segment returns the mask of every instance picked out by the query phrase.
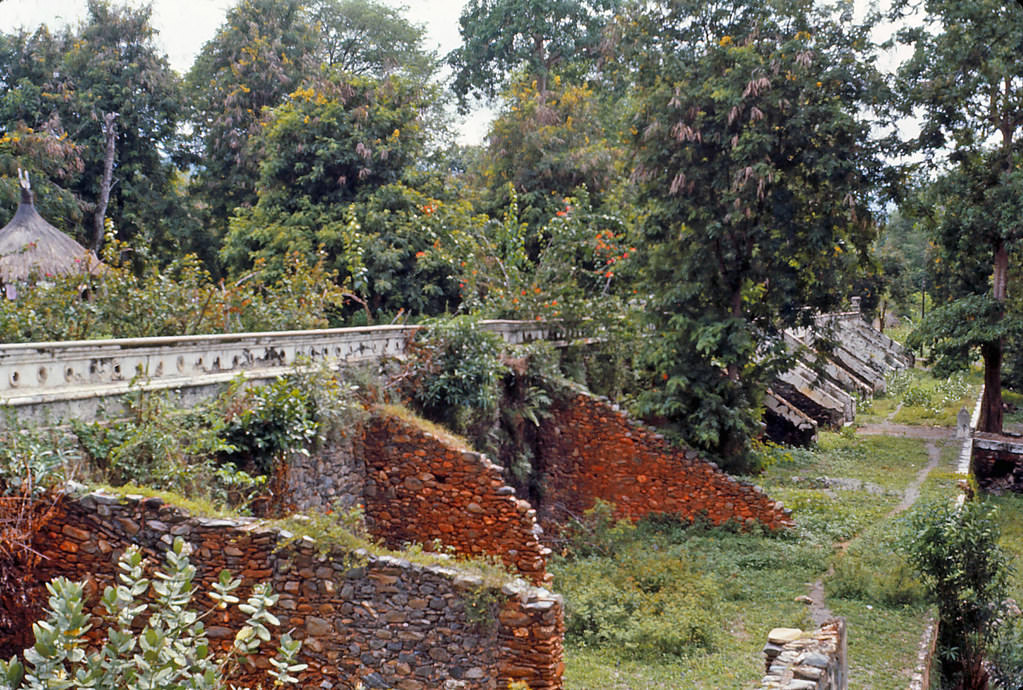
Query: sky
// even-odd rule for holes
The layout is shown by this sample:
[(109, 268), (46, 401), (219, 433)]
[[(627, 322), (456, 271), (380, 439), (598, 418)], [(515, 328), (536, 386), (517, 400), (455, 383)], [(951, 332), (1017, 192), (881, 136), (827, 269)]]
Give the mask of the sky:
[[(236, 4), (238, 0), (152, 0), (154, 28), (158, 31), (157, 43), (167, 54), (171, 67), (183, 75), (187, 71), (204, 44), (214, 37), (229, 8)], [(406, 8), (410, 20), (425, 27), (427, 33), (426, 46), (443, 55), (457, 47), (461, 43), (458, 20), (465, 0), (381, 0), (384, 4)], [(0, 32), (8, 33), (22, 27), (33, 29), (43, 23), (52, 28), (84, 20), (87, 0), (0, 0)], [(474, 144), (482, 141), (493, 112), (482, 108), (471, 113), (460, 125), (458, 139), (460, 143)], [(148, 3), (141, 0), (126, 0), (125, 4), (137, 7)]]

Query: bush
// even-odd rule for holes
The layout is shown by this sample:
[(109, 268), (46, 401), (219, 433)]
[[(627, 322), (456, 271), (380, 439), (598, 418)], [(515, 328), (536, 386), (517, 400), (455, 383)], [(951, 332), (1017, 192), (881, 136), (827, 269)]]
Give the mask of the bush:
[(943, 677), (952, 684), (961, 684), (967, 688), (986, 688), (985, 654), (995, 639), (1010, 568), (1006, 553), (998, 545), (999, 529), (988, 508), (983, 503), (969, 502), (959, 508), (947, 502), (926, 504), (913, 510), (908, 517), (901, 545), (908, 560), (921, 575), (931, 598), (938, 607), (940, 624), (939, 652)]
[(476, 319), (464, 316), (433, 322), (417, 334), (410, 362), (411, 394), (428, 418), (447, 424), (459, 433), (463, 433), (494, 415), (499, 400), (501, 379), (508, 370), (500, 361), (501, 341), (498, 335), (481, 330)]
[(287, 451), (305, 451), (307, 445), (317, 438), (319, 426), (315, 418), (315, 406), (307, 391), (295, 385), (291, 376), (285, 376), (263, 386), (240, 388), (242, 382), (236, 381), (225, 395), (226, 405), (226, 426), (222, 435), (229, 448), (226, 457), (252, 461), (259, 473), (271, 475), (277, 462)]
[[(101, 602), (108, 634), (97, 652), (88, 653), (84, 633), (91, 628), (89, 610), (85, 608), (84, 585), (59, 577), (46, 585), (50, 595), (46, 620), (32, 625), (36, 642), (24, 655), (30, 671), (15, 657), (6, 662), (0, 661), (0, 690), (91, 687), (102, 688), (147, 688), (209, 690), (225, 688), (239, 667), (241, 657), (258, 652), (262, 642), (270, 640), (269, 626), (279, 626), (279, 620), (269, 611), (278, 599), (267, 584), (255, 586), (247, 602), (237, 608), (248, 615), (246, 623), (236, 634), (229, 653), (217, 656), (210, 646), (202, 620), (215, 610), (238, 604), (239, 599), (231, 593), (241, 584), (223, 570), (210, 595), (216, 606), (201, 614), (190, 609), (195, 590), (193, 582), (195, 571), (188, 558), (191, 549), (179, 536), (166, 554), (166, 569), (151, 580), (144, 576), (144, 562), (138, 547), (130, 546), (119, 559), (119, 585), (105, 587)], [(302, 644), (285, 633), (269, 673), (276, 686), (298, 683), (293, 673), (306, 669), (306, 665), (294, 663)], [(141, 598), (151, 587), (155, 595), (150, 603)], [(142, 628), (132, 627), (145, 618)]]

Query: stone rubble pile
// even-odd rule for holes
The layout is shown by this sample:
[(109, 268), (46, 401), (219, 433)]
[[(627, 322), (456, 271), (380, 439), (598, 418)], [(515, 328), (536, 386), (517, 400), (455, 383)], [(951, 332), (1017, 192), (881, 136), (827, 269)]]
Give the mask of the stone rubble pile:
[(847, 690), (846, 628), (844, 619), (838, 618), (824, 623), (816, 632), (808, 633), (792, 628), (776, 628), (769, 633), (768, 642), (764, 648), (766, 674), (762, 680), (761, 689), (766, 690)]

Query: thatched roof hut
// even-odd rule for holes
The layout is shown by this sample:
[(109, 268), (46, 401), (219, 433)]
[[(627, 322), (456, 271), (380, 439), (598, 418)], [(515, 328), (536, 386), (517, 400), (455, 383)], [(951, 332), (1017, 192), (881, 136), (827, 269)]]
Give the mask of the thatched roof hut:
[(97, 273), (103, 270), (103, 266), (94, 253), (44, 220), (35, 209), (27, 175), (21, 178), (21, 200), (16, 213), (10, 222), (0, 230), (0, 283), (10, 285), (26, 281), (31, 277), (43, 277), (85, 272)]

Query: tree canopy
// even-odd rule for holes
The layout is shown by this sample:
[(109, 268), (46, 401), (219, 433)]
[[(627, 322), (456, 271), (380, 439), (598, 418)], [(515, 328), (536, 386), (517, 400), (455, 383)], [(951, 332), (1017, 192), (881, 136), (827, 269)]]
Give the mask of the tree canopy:
[(807, 2), (789, 1), (756, 6), (729, 2), (672, 3), (653, 7), (640, 18), (634, 39), (639, 83), (632, 135), (638, 163), (634, 175), (651, 207), (651, 216), (642, 229), (645, 284), (652, 300), (648, 311), (660, 332), (649, 363), (657, 384), (648, 399), (649, 409), (685, 426), (690, 440), (735, 459), (756, 427), (760, 397), (773, 372), (787, 365), (770, 343), (780, 328), (804, 321), (815, 310), (828, 310), (842, 303), (857, 263), (864, 258), (875, 231), (869, 201), (884, 167), (864, 114), (883, 86), (869, 58), (868, 28)]
[[(923, 125), (913, 147), (929, 156), (931, 163), (948, 161), (926, 202), (914, 208), (928, 226), (946, 261), (939, 275), (947, 281), (941, 305), (915, 334), (915, 342), (936, 346), (941, 366), (964, 366), (971, 351), (979, 350), (985, 363), (985, 387), (980, 428), (998, 433), (1002, 426), (1001, 371), (1005, 336), (1019, 328), (1014, 319), (1005, 321), (1010, 255), (1018, 251), (1023, 234), (1020, 212), (1020, 144), (1017, 137), (1023, 124), (1023, 73), (1018, 64), (1023, 42), (1023, 8), (987, 0), (963, 4), (949, 0), (929, 0), (925, 5), (928, 22), (902, 32), (899, 38), (913, 45), (914, 53), (899, 72), (905, 108), (919, 111)], [(895, 11), (904, 9), (904, 3), (898, 3)]]

